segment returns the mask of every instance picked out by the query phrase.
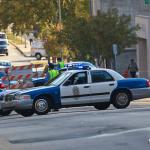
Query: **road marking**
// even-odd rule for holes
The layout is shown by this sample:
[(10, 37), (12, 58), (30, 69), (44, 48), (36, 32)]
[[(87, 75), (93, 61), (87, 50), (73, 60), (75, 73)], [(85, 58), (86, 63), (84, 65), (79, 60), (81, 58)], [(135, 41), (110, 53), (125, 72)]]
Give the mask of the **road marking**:
[[(115, 133), (107, 133), (99, 135), (98, 135), (87, 137), (89, 139), (101, 138), (106, 137), (110, 137), (117, 136), (129, 133), (137, 132), (144, 131), (150, 131), (150, 127), (147, 127), (145, 128), (133, 129), (119, 132)], [(150, 139), (149, 138), (149, 140), (150, 140)]]

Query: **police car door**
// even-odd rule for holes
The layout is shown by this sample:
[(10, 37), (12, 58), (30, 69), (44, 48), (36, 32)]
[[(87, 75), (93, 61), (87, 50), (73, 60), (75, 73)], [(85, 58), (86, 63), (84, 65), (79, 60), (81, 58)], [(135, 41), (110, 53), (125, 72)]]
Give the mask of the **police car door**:
[(110, 96), (112, 91), (117, 87), (117, 83), (114, 79), (107, 71), (103, 70), (91, 70), (91, 83), (92, 97), (91, 97), (94, 103), (102, 102), (106, 102), (110, 101)]
[(65, 82), (60, 88), (61, 92), (61, 101), (62, 105), (76, 105), (85, 104), (89, 102), (90, 101), (90, 97), (89, 96), (91, 93), (91, 88), (89, 84), (89, 76), (87, 71), (81, 71), (83, 72), (79, 72), (74, 74), (66, 81)]

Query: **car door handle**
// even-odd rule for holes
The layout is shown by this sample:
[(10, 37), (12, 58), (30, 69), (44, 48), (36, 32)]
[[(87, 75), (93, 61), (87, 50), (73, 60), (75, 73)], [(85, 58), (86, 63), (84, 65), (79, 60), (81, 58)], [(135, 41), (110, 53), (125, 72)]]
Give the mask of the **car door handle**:
[(112, 84), (109, 84), (109, 86), (114, 86), (114, 83), (110, 83)]
[(91, 86), (85, 86), (82, 88), (89, 88)]

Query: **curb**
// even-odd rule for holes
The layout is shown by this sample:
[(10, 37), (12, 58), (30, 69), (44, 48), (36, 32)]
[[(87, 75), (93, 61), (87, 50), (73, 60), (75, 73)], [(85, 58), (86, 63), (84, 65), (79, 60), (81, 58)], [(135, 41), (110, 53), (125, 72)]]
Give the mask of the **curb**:
[(16, 45), (16, 44), (11, 41), (8, 42), (11, 43), (21, 54), (25, 57), (31, 57), (26, 55), (25, 55), (23, 51), (17, 46)]

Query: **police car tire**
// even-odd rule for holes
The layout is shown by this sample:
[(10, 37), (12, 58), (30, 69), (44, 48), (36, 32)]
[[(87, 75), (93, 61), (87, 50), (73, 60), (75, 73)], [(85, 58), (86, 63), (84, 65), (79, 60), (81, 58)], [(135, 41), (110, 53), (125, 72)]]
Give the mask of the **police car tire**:
[[(46, 115), (50, 110), (50, 101), (48, 97), (44, 96), (39, 96), (41, 97), (36, 98), (33, 105), (35, 113), (38, 115)], [(38, 105), (40, 105), (40, 102), (42, 106), (43, 104), (47, 106), (46, 107), (45, 110), (41, 111), (43, 110), (40, 111), (40, 108), (38, 111)]]
[(94, 106), (97, 110), (106, 110), (110, 105), (110, 103), (108, 102), (104, 103), (101, 103)]
[(12, 110), (0, 110), (0, 116), (7, 116), (11, 114)]
[(27, 109), (25, 110), (15, 110), (15, 112), (25, 117), (29, 117), (33, 115), (34, 114), (34, 110), (32, 109)]
[[(114, 107), (118, 109), (122, 109), (128, 107), (130, 103), (131, 99), (131, 94), (127, 91), (120, 90), (120, 91), (115, 92), (112, 98), (112, 103)], [(122, 101), (121, 99), (122, 97)]]

